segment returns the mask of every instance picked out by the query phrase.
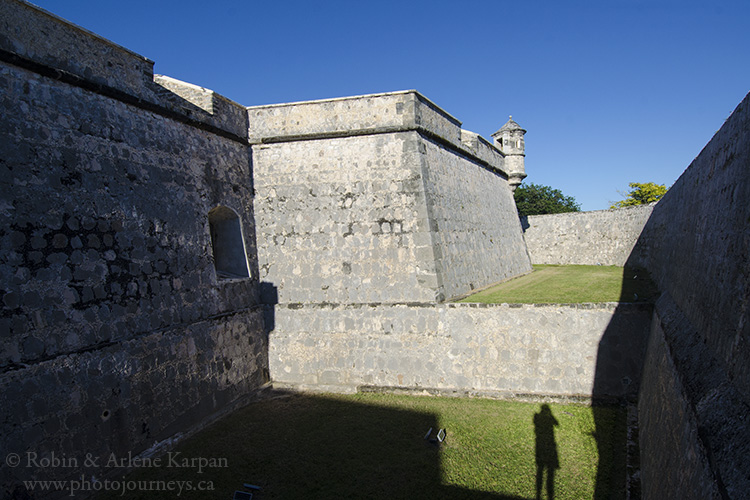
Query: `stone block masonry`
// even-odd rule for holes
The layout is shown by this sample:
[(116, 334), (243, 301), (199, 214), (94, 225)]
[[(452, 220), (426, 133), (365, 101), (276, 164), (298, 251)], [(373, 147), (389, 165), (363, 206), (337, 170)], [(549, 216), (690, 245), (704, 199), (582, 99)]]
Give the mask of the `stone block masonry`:
[[(197, 429), (245, 401), (271, 377), (281, 386), (349, 391), (361, 386), (417, 388), (500, 395), (526, 394), (630, 398), (638, 391), (644, 496), (648, 498), (742, 498), (749, 489), (750, 342), (748, 338), (750, 96), (743, 102), (668, 193), (653, 207), (528, 218), (524, 241), (509, 187), (508, 157), (416, 91), (245, 108), (204, 88), (153, 74), (153, 62), (19, 0), (0, 0), (0, 367), (0, 448), (7, 453), (72, 456), (138, 453)], [(655, 307), (649, 339), (650, 305), (452, 305), (443, 301), (529, 271), (531, 262), (632, 265), (646, 267), (663, 293)], [(0, 462), (1, 496), (22, 495), (23, 479), (71, 479), (83, 470), (13, 468)], [(260, 278), (270, 298), (269, 304), (259, 305)]]
[(467, 294), (472, 291), (531, 271), (530, 261), (523, 242), (512, 194), (505, 179), (498, 178), (497, 174), (430, 140), (423, 140), (423, 147), (421, 176), (423, 180), (437, 275), (442, 285), (439, 298), (456, 298)]
[(630, 257), (653, 210), (655, 204), (599, 211), (552, 214), (523, 217), (521, 222), (524, 229), (524, 237), (531, 260), (533, 264), (586, 265), (607, 265), (624, 266)]
[[(458, 147), (462, 147), (462, 133), (459, 121), (414, 90), (378, 94), (252, 107), (248, 108), (248, 137), (252, 143), (286, 142), (293, 140), (360, 135), (367, 135), (408, 130), (417, 130), (445, 141)], [(497, 152), (493, 147), (494, 152), (489, 154), (493, 162), (497, 162)]]
[(418, 155), (418, 135), (414, 132), (271, 144), (254, 148), (256, 198), (255, 207), (258, 225), (260, 279), (272, 283), (278, 288), (279, 302), (395, 302), (403, 300), (433, 301), (438, 293), (438, 288), (427, 214), (418, 170), (409, 165), (408, 157)]
[[(656, 305), (658, 324), (654, 332), (639, 403), (643, 421), (640, 426), (642, 461), (649, 471), (643, 478), (644, 493), (650, 498), (669, 496), (684, 498), (745, 498), (750, 487), (747, 458), (750, 454), (750, 335), (748, 306), (750, 295), (750, 93), (744, 99), (682, 175), (655, 206), (629, 261), (632, 265), (645, 266), (664, 294)], [(680, 464), (679, 470), (671, 470), (671, 464)]]
[[(202, 108), (154, 83), (148, 61), (26, 4), (5, 0), (0, 1), (0, 97), (0, 262), (0, 421), (0, 449), (7, 453), (76, 457), (138, 454), (158, 442), (199, 428), (252, 395), (267, 379), (267, 345), (259, 306), (250, 156), (246, 138), (246, 116), (244, 108), (202, 90)], [(236, 215), (244, 238), (243, 265), (251, 271), (247, 279), (220, 279), (215, 268), (208, 214), (219, 205)], [(26, 479), (78, 479), (83, 470), (11, 468), (1, 463), (2, 497), (8, 496)], [(82, 51), (82, 58), (66, 56), (67, 50)], [(113, 65), (105, 70), (104, 54)], [(234, 126), (223, 126), (241, 116)], [(101, 476), (97, 469), (84, 472)]]
[(70, 23), (50, 13), (19, 0), (3, 0), (0, 4), (0, 60), (28, 69), (38, 74), (116, 99), (120, 101), (212, 132), (221, 136), (247, 141), (247, 115), (245, 108), (209, 90), (166, 77), (154, 76), (153, 61)]
[(274, 327), (269, 336), (269, 367), (277, 384), (317, 390), (353, 391), (360, 386), (372, 386), (469, 391), (506, 396), (517, 394), (558, 395), (611, 399), (633, 397), (637, 394), (651, 315), (651, 306), (644, 304), (590, 304), (568, 305), (396, 304), (392, 305), (362, 304), (339, 305), (289, 304), (274, 307)]
[[(643, 375), (644, 379), (638, 402), (640, 421), (642, 482), (647, 498), (668, 498), (681, 491), (680, 498), (717, 499), (722, 497), (702, 440), (702, 432), (688, 393), (687, 381), (681, 375), (670, 350), (669, 337), (665, 335), (665, 324), (673, 326), (675, 311), (667, 312), (664, 307), (675, 309), (668, 296), (663, 296), (659, 303), (659, 309), (655, 315), (647, 351), (648, 355)], [(674, 460), (680, 466), (670, 467), (664, 465)], [(700, 367), (709, 372), (714, 371), (711, 366)]]
[(277, 286), (279, 302), (381, 303), (442, 301), (531, 270), (503, 165), (503, 155), (488, 144), (463, 134), (456, 120), (414, 91), (251, 108), (249, 137), (259, 144), (253, 147), (259, 253), (261, 279)]

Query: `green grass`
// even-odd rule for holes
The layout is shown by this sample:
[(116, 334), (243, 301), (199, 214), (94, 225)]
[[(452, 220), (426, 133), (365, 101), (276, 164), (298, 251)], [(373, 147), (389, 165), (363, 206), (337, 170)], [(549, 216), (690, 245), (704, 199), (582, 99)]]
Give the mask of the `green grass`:
[[(479, 399), (403, 396), (380, 394), (310, 396), (294, 395), (256, 402), (236, 412), (179, 445), (180, 458), (225, 458), (226, 467), (207, 468), (199, 474), (196, 468), (139, 468), (128, 476), (127, 481), (150, 480), (211, 481), (214, 489), (211, 493), (182, 491), (180, 498), (228, 498), (246, 482), (263, 487), (256, 499), (337, 498), (419, 499), (454, 498), (504, 499), (535, 498), (536, 457), (534, 415), (540, 412), (540, 404)], [(624, 410), (619, 407), (593, 407), (550, 403), (551, 412), (558, 423), (554, 435), (560, 465), (555, 477), (555, 496), (558, 500), (588, 498), (622, 498), (625, 465), (616, 450), (624, 449)], [(439, 446), (423, 439), (429, 427), (447, 429), (447, 439)], [(131, 492), (122, 498), (174, 498), (175, 493)]]
[(632, 302), (653, 301), (658, 295), (656, 288), (645, 271), (614, 266), (554, 265), (535, 265), (532, 273), (508, 281), (472, 295), (458, 302), (499, 303), (566, 303), (607, 302)]

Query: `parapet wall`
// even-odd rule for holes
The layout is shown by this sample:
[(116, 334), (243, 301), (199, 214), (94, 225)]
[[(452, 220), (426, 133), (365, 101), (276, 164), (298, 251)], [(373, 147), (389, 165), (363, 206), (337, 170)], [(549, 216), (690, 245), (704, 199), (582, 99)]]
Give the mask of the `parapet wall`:
[(247, 137), (247, 121), (245, 108), (207, 89), (202, 89), (204, 95), (197, 104), (192, 103), (194, 92), (176, 90), (180, 87), (195, 88), (195, 86), (173, 79), (154, 77), (153, 62), (144, 57), (30, 4), (17, 0), (0, 0), (0, 60), (43, 76), (112, 98), (144, 110), (177, 120), (222, 136), (244, 141)]
[(127, 93), (142, 94), (148, 92), (147, 83), (153, 76), (153, 62), (146, 58), (78, 26), (72, 24), (44, 10), (16, 0), (3, 0), (0, 4), (0, 48), (9, 53), (76, 76), (83, 80), (117, 89)]
[(634, 249), (644, 227), (654, 208), (654, 204), (599, 211), (565, 213), (522, 217), (521, 223), (524, 229), (524, 238), (533, 264), (586, 265), (607, 265), (624, 266)]
[[(659, 323), (646, 363), (649, 368), (644, 377), (639, 406), (644, 419), (640, 425), (644, 496), (648, 498), (744, 498), (750, 489), (746, 465), (750, 447), (750, 334), (748, 329), (750, 230), (750, 100), (749, 94), (654, 209), (629, 263), (646, 266), (664, 294), (656, 306)], [(716, 488), (709, 490), (696, 486), (705, 482), (708, 473)], [(697, 451), (703, 455), (683, 467), (684, 459)], [(671, 474), (672, 481), (664, 482), (665, 473)]]
[(274, 142), (334, 136), (366, 135), (380, 133), (410, 130), (418, 130), (441, 138), (455, 145), (461, 145), (461, 123), (414, 90), (283, 104), (249, 107), (249, 135), (251, 142)]
[(637, 393), (651, 314), (651, 306), (643, 304), (513, 305), (453, 304), (410, 304), (379, 305), (375, 304), (326, 305), (322, 304), (277, 305), (273, 310), (273, 328), (269, 340), (269, 365), (276, 384), (320, 390), (353, 391), (359, 386), (371, 386), (450, 390), (498, 395), (528, 394), (609, 398), (632, 397)]

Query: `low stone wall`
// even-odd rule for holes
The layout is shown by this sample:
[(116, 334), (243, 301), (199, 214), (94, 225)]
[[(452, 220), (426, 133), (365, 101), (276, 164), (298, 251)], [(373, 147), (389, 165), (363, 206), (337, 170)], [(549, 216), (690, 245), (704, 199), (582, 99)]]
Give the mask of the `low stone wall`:
[(619, 209), (585, 212), (576, 212), (523, 217), (521, 223), (524, 230), (524, 237), (532, 264), (553, 264), (610, 265), (623, 266), (629, 258), (654, 207), (654, 204)]
[(637, 391), (651, 315), (650, 304), (600, 304), (546, 305), (417, 304), (383, 305), (353, 304), (346, 305), (300, 304), (278, 305), (269, 310), (269, 366), (274, 383), (306, 389), (352, 391), (363, 385), (414, 388), (454, 389), (504, 393), (521, 393), (597, 397), (633, 396)]

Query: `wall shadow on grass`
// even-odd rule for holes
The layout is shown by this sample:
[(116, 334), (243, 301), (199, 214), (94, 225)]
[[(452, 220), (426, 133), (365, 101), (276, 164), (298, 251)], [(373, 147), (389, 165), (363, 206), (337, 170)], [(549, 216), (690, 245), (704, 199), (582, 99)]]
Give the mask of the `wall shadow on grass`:
[[(428, 412), (357, 403), (343, 397), (292, 394), (275, 391), (266, 399), (250, 404), (182, 443), (178, 449), (182, 457), (225, 458), (229, 467), (206, 468), (200, 476), (193, 470), (168, 467), (157, 469), (139, 469), (127, 479), (136, 480), (211, 480), (216, 488), (209, 498), (228, 499), (246, 483), (262, 486), (262, 490), (253, 497), (259, 499), (334, 498), (415, 499), (464, 498), (468, 499), (521, 500), (520, 497), (476, 491), (441, 483), (440, 449), (423, 438), (428, 428), (437, 429), (439, 424), (435, 415)], [(181, 498), (207, 498), (206, 493), (188, 492), (182, 493)], [(150, 491), (147, 498), (172, 498)], [(135, 495), (126, 498), (141, 498)]]
[[(259, 398), (182, 442), (175, 450), (181, 459), (214, 459), (221, 467), (206, 467), (199, 474), (195, 467), (169, 467), (169, 455), (162, 455), (162, 468), (140, 467), (127, 476), (127, 481), (211, 481), (214, 491), (180, 491), (180, 499), (231, 499), (235, 490), (246, 491), (244, 483), (261, 486), (263, 490), (254, 493), (254, 499), (332, 499), (336, 498), (365, 499), (449, 499), (524, 500), (520, 497), (484, 492), (442, 483), (441, 452), (438, 446), (423, 438), (428, 429), (439, 429), (437, 415), (425, 411), (401, 409), (353, 401), (350, 397), (313, 395), (266, 389)], [(264, 335), (267, 340), (275, 328), (275, 308), (278, 303), (278, 289), (273, 283), (260, 282), (259, 298), (263, 308)], [(127, 492), (122, 498), (172, 499), (175, 491), (141, 491)]]
[(658, 296), (658, 291), (645, 270), (627, 265), (623, 270), (623, 278), (619, 304), (599, 342), (592, 394), (592, 405), (595, 427), (595, 436), (599, 459), (594, 499), (625, 498), (629, 487), (633, 493), (633, 487), (628, 485), (627, 465), (628, 437), (627, 407), (635, 405), (638, 395), (653, 311), (653, 303)]

